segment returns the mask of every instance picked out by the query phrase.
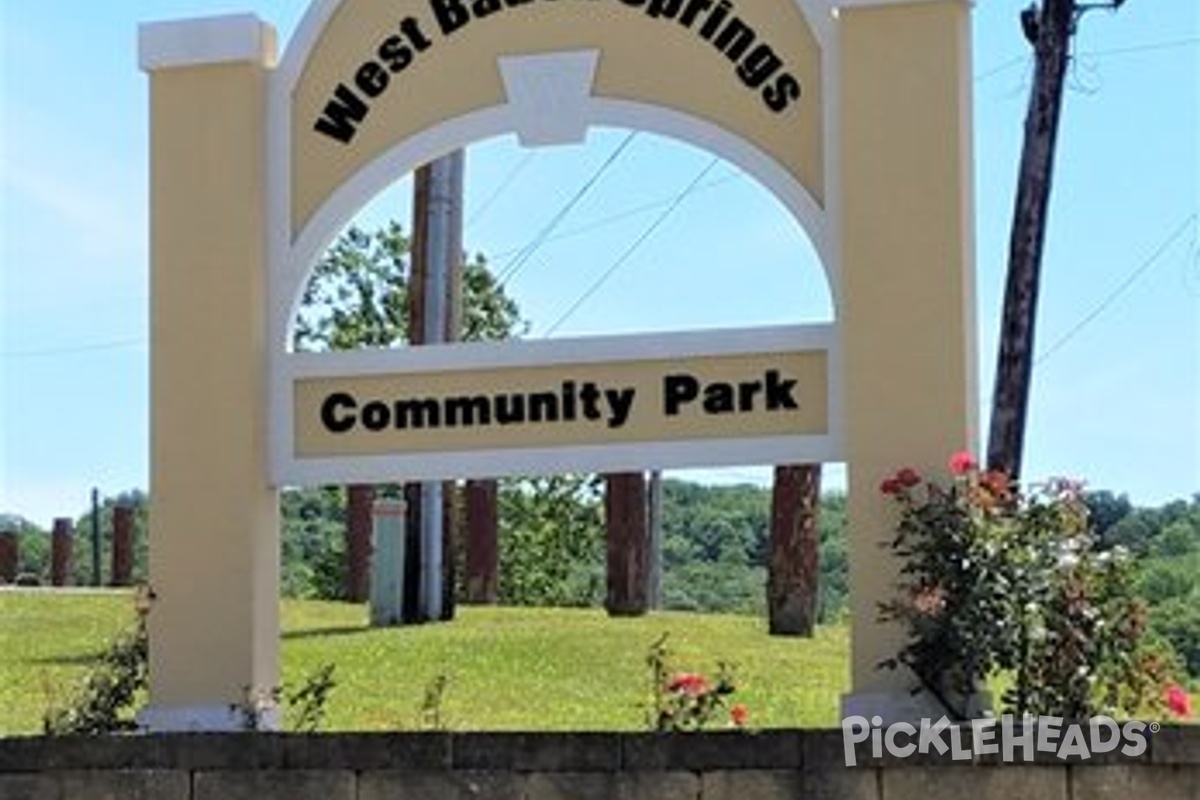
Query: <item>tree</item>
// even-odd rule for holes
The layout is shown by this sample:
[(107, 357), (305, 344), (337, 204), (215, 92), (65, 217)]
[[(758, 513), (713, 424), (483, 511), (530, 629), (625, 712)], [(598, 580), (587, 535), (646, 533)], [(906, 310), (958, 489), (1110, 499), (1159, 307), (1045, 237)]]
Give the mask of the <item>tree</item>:
[(1009, 258), (987, 454), (988, 466), (1016, 478), (1020, 475), (1034, 352), (1037, 302), (1066, 72), (1070, 57), (1070, 43), (1081, 15), (1095, 8), (1119, 8), (1125, 0), (1080, 3), (1076, 0), (1043, 0), (1042, 4), (1029, 6), (1021, 15), (1021, 24), (1035, 54), (1035, 73), (1025, 125), (1025, 134), (1010, 241)]
[[(294, 334), (295, 349), (305, 351), (346, 350), (400, 346), (408, 341), (410, 308), (409, 291), (411, 280), (410, 241), (398, 222), (393, 221), (371, 234), (353, 226), (333, 244), (316, 268), (303, 294)], [(525, 331), (516, 302), (508, 297), (480, 254), (464, 263), (462, 339), (469, 341), (505, 339)], [(349, 486), (346, 493), (351, 509), (344, 524), (346, 540), (340, 551), (350, 566), (344, 570), (345, 591), (338, 594), (352, 601), (365, 601), (368, 583), (365, 574), (370, 546), (369, 515), (363, 513), (374, 493), (370, 486)]]

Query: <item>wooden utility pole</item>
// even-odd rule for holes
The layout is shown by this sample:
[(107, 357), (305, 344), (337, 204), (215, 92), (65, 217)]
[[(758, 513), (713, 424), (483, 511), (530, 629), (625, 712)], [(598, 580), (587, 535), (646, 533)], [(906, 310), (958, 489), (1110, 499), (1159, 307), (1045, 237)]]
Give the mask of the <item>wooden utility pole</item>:
[(1021, 471), (1025, 428), (1032, 376), (1038, 292), (1066, 74), (1070, 59), (1070, 43), (1080, 17), (1085, 11), (1100, 7), (1118, 9), (1125, 0), (1082, 4), (1075, 0), (1042, 0), (1041, 6), (1033, 5), (1022, 12), (1021, 21), (1026, 37), (1034, 48), (1035, 62), (1034, 79), (1025, 124), (1024, 141), (1010, 241), (1008, 271), (999, 344), (986, 465), (1017, 479)]
[(346, 579), (344, 590), (347, 601), (358, 603), (368, 602), (370, 596), (370, 580), (372, 548), (372, 532), (373, 522), (372, 511), (375, 495), (375, 487), (368, 484), (355, 484), (347, 487), (346, 534)]

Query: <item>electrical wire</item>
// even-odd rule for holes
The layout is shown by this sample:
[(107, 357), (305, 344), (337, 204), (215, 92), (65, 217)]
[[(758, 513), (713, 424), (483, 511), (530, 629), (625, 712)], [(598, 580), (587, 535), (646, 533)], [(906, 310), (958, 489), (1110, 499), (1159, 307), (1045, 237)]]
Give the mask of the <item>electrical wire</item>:
[(145, 346), (149, 343), (147, 338), (142, 338), (119, 340), (91, 344), (16, 351), (3, 351), (0, 355), (6, 358), (18, 359), (23, 358), (31, 358), (123, 349)]
[(466, 222), (465, 228), (470, 230), (531, 163), (539, 151), (531, 149), (505, 176), (489, 196), (481, 203), (479, 207)]
[(543, 336), (549, 337), (556, 331), (628, 261), (636, 252), (657, 230), (698, 186), (713, 168), (720, 164), (720, 158), (714, 156), (709, 162), (685, 188), (677, 194), (672, 202), (656, 219), (630, 246), (547, 330)]
[(603, 163), (572, 197), (550, 220), (520, 252), (514, 260), (498, 273), (496, 281), (499, 288), (503, 288), (512, 282), (528, 263), (533, 254), (539, 249), (568, 214), (587, 194), (620, 157), (638, 135), (638, 131), (631, 131)]
[(1135, 284), (1137, 280), (1154, 266), (1185, 233), (1195, 228), (1198, 216), (1194, 213), (1186, 218), (1155, 250), (1152, 254), (1135, 269), (1108, 295), (1100, 303), (1035, 359), (1034, 366), (1039, 366), (1061, 349), (1099, 317)]

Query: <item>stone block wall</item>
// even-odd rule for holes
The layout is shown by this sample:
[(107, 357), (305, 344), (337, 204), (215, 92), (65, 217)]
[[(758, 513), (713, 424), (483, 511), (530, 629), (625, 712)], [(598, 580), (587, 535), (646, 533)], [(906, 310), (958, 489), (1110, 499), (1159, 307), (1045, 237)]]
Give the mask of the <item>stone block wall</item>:
[(859, 767), (847, 768), (841, 731), (781, 731), (664, 736), (652, 734), (415, 733), (300, 735), (278, 734), (191, 734), (77, 738), (0, 738), (0, 800), (468, 800), (898, 800), (935, 800), (939, 798), (990, 800), (1200, 800), (1200, 726), (1166, 728), (1152, 735), (1146, 753), (1132, 759), (1113, 754), (1067, 763), (1040, 752), (1032, 763), (1002, 764), (980, 758), (964, 761), (932, 755), (906, 760), (870, 758), (869, 748), (858, 748)]

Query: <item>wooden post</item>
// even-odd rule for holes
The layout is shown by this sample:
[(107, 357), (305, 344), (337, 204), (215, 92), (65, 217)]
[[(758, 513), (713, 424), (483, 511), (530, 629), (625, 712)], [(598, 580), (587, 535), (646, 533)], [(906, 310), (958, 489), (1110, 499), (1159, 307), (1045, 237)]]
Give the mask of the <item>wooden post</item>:
[(606, 608), (610, 616), (636, 616), (646, 614), (649, 606), (649, 540), (646, 522), (646, 482), (643, 473), (623, 473), (606, 476), (607, 580)]
[(74, 584), (73, 569), (73, 524), (71, 518), (56, 518), (53, 523), (52, 538), (51, 580), (53, 586), (68, 586)]
[(132, 580), (133, 554), (133, 509), (123, 505), (116, 505), (112, 511), (112, 536), (110, 585), (114, 587), (130, 586)]
[(367, 602), (370, 597), (372, 543), (372, 508), (375, 496), (374, 486), (365, 484), (355, 484), (347, 487), (346, 536), (346, 581), (344, 589), (347, 600), (354, 603)]
[(498, 601), (498, 576), (499, 566), (497, 502), (498, 484), (495, 480), (467, 481), (466, 488), (467, 550), (466, 557), (466, 600), (468, 604), (495, 605)]
[(821, 466), (817, 465), (776, 466), (772, 500), (772, 522), (770, 534), (768, 587), (769, 630), (772, 635), (812, 636), (817, 622), (819, 583), (819, 531), (818, 526)]
[(19, 547), (18, 534), (11, 530), (0, 531), (0, 583), (10, 584), (14, 582), (19, 568)]

